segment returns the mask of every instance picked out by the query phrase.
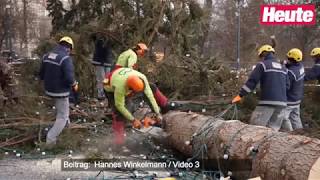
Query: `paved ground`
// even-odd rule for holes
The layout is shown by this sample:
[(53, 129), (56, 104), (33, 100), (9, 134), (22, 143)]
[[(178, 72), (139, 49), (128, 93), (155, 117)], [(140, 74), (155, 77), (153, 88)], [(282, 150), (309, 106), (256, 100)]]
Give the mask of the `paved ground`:
[[(31, 155), (26, 154), (21, 158), (14, 156), (17, 154), (10, 151), (8, 155), (3, 155), (3, 159), (0, 162), (0, 180), (19, 180), (23, 179), (28, 180), (67, 180), (82, 179), (86, 180), (91, 179), (111, 179), (116, 176), (123, 175), (128, 175), (128, 171), (106, 171), (99, 173), (99, 171), (61, 171), (61, 163), (62, 159), (86, 159), (88, 156), (96, 153), (101, 155), (98, 157), (109, 159), (109, 158), (120, 157), (127, 159), (129, 157), (133, 157), (139, 160), (145, 159), (144, 155), (150, 152), (150, 148), (148, 144), (142, 143), (141, 135), (136, 133), (128, 135), (129, 143), (128, 149), (121, 148), (116, 150), (112, 150), (110, 143), (107, 141), (111, 138), (101, 137), (96, 137), (82, 147), (79, 147), (79, 152), (76, 153), (72, 152), (72, 157), (68, 157), (68, 153), (60, 154), (56, 156), (51, 156), (47, 153), (43, 156), (41, 151), (36, 151)], [(164, 170), (162, 171), (157, 171), (158, 175), (162, 177), (168, 177), (168, 172)], [(149, 171), (151, 176), (154, 173)], [(98, 174), (98, 178), (94, 178), (97, 176)]]
[[(52, 158), (33, 160), (18, 159), (14, 158), (9, 158), (0, 160), (0, 180), (19, 180), (23, 179), (28, 180), (73, 180), (104, 179), (109, 179), (121, 175), (129, 175), (124, 172), (108, 171), (101, 172), (99, 175), (99, 171), (61, 171), (61, 159), (66, 157), (55, 157), (57, 158)], [(165, 177), (169, 175), (167, 171), (157, 171), (159, 177)], [(155, 172), (149, 172), (150, 176)], [(76, 158), (81, 158), (80, 156)]]
[[(78, 171), (61, 171), (61, 158), (54, 158), (35, 160), (30, 160), (14, 159), (10, 158), (6, 159), (0, 161), (0, 180), (19, 180), (23, 179), (28, 180), (58, 180), (77, 179), (86, 179), (93, 178), (100, 172)], [(109, 171), (108, 175), (113, 175)]]

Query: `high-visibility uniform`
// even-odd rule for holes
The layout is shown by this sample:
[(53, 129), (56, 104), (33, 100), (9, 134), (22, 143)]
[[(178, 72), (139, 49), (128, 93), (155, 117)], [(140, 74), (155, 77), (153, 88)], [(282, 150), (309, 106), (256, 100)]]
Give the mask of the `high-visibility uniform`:
[[(127, 84), (127, 80), (130, 75), (136, 75), (144, 81), (144, 89), (143, 94), (144, 94), (152, 109), (156, 114), (160, 114), (160, 109), (155, 99), (154, 94), (150, 86), (146, 77), (141, 73), (132, 69), (128, 68), (120, 68), (111, 73), (110, 77), (109, 82), (105, 84), (105, 89), (110, 104), (111, 104), (113, 111), (113, 117), (112, 126), (114, 133), (115, 137), (114, 142), (116, 144), (124, 144), (124, 121), (127, 120), (133, 121), (135, 119), (131, 112), (130, 112), (126, 106), (126, 97), (130, 96), (133, 92), (128, 88)], [(165, 97), (165, 103), (167, 100)]]
[(148, 81), (145, 75), (139, 72), (129, 68), (121, 68), (113, 72), (110, 82), (109, 88), (105, 88), (107, 92), (113, 92), (114, 96), (115, 106), (120, 113), (128, 120), (134, 120), (134, 118), (130, 112), (129, 112), (125, 106), (125, 97), (131, 93), (133, 92), (127, 88), (126, 82), (129, 76), (131, 75), (135, 75), (139, 77), (144, 81), (145, 87), (144, 91), (143, 91), (145, 95), (148, 99), (151, 104), (151, 107), (156, 114), (160, 113), (160, 110), (158, 105), (154, 97)]
[(115, 67), (118, 68), (125, 67), (129, 68), (136, 69), (137, 63), (137, 59), (138, 61), (137, 54), (131, 49), (129, 49), (125, 51), (120, 54), (117, 60), (116, 65)]

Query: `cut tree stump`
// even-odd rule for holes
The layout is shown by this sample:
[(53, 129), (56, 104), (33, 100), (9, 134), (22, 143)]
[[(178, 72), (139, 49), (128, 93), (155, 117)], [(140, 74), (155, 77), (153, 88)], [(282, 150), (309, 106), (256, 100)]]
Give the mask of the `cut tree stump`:
[[(207, 116), (191, 113), (173, 111), (164, 115), (165, 126), (165, 130), (168, 134), (168, 140), (169, 144), (180, 152), (189, 157), (193, 157), (196, 149), (198, 149), (205, 144), (207, 148), (206, 159), (218, 159), (222, 161), (252, 161), (251, 171), (241, 175), (240, 179), (246, 179), (256, 177), (266, 180), (304, 180), (308, 179), (316, 180), (320, 180), (320, 140), (318, 139), (281, 132), (276, 132), (269, 128), (259, 126), (249, 125), (236, 120), (225, 121), (211, 116)], [(227, 156), (228, 160), (224, 160)]]

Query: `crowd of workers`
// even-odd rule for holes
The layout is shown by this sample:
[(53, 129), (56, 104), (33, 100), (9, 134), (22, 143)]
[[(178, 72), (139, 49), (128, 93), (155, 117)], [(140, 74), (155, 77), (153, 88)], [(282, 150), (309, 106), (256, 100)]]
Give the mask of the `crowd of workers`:
[[(107, 55), (111, 52), (110, 46), (106, 45), (106, 40), (102, 37), (95, 37), (95, 51), (92, 63), (95, 67), (98, 95), (98, 99), (102, 100), (107, 96), (108, 102), (113, 111), (112, 120), (112, 126), (114, 133), (114, 143), (120, 145), (124, 143), (124, 129), (126, 120), (131, 121), (134, 128), (141, 128), (142, 125), (140, 120), (136, 119), (126, 105), (127, 99), (135, 95), (139, 95), (143, 94), (147, 103), (149, 104), (156, 116), (154, 121), (150, 121), (151, 125), (160, 124), (162, 120), (161, 112), (167, 111), (169, 107), (168, 99), (162, 93), (154, 84), (149, 84), (145, 75), (136, 70), (138, 57), (143, 57), (149, 48), (143, 43), (139, 43), (135, 46), (127, 50), (120, 54), (115, 65), (111, 68), (113, 61), (111, 55)], [(69, 99), (70, 93), (78, 91), (78, 84), (74, 76), (74, 68), (70, 53), (74, 47), (73, 40), (67, 36), (60, 39), (59, 44), (52, 50), (43, 57), (40, 70), (40, 79), (44, 81), (45, 94), (53, 98), (55, 102), (56, 111), (56, 120), (53, 126), (49, 131), (45, 142), (49, 145), (55, 145), (58, 136), (69, 121)]]
[(311, 70), (305, 72), (304, 66), (302, 65), (303, 55), (302, 51), (300, 49), (294, 48), (287, 52), (287, 59), (284, 63), (280, 63), (275, 56), (275, 50), (273, 46), (267, 44), (260, 47), (258, 51), (258, 55), (261, 60), (255, 67), (246, 82), (242, 87), (238, 95), (232, 99), (232, 103), (236, 103), (240, 102), (242, 98), (254, 90), (260, 82), (260, 100), (253, 113), (250, 119), (250, 124), (265, 126), (269, 127), (277, 131), (279, 130), (290, 131), (297, 129), (303, 128), (300, 116), (300, 105), (303, 98), (304, 90), (304, 81), (312, 80), (316, 80), (320, 78), (320, 48), (314, 48), (310, 54), (315, 63)]
[[(269, 45), (263, 45), (258, 51), (258, 55), (261, 59), (252, 72), (247, 81), (242, 87), (239, 93), (231, 102), (236, 103), (240, 102), (242, 98), (254, 90), (260, 82), (261, 92), (259, 104), (253, 112), (250, 123), (255, 125), (266, 126), (271, 128), (277, 131), (281, 129), (289, 131), (303, 127), (300, 118), (300, 104), (303, 97), (303, 91), (304, 81), (316, 79), (320, 77), (320, 48), (316, 48), (312, 50), (311, 55), (315, 61), (314, 67), (309, 71), (305, 73), (304, 68), (301, 62), (303, 58), (301, 50), (294, 48), (287, 52), (287, 60), (285, 64), (280, 63), (275, 56), (275, 50), (273, 46)], [(115, 136), (114, 143), (120, 145), (124, 143), (124, 129), (126, 121), (131, 121), (134, 128), (139, 128), (142, 126), (141, 121), (135, 118), (132, 114), (131, 110), (126, 105), (127, 101), (133, 96), (138, 94), (143, 95), (153, 111), (156, 115), (156, 119), (152, 124), (161, 123), (162, 118), (161, 113), (165, 112), (169, 109), (168, 100), (154, 84), (150, 84), (145, 75), (137, 70), (137, 62), (138, 58), (143, 57), (148, 50), (147, 44), (139, 43), (135, 46), (127, 50), (120, 54), (114, 66), (112, 68), (113, 60), (111, 49), (106, 39), (102, 36), (95, 36), (95, 51), (92, 62), (95, 67), (96, 75), (98, 99), (102, 99), (107, 98), (110, 106), (113, 112), (112, 119), (112, 128)], [(53, 50), (49, 52), (43, 57), (41, 66), (40, 75), (41, 79), (44, 80), (45, 94), (55, 99), (56, 115), (56, 120), (53, 126), (49, 131), (47, 135), (47, 144), (55, 144), (58, 136), (69, 121), (69, 98), (70, 92), (76, 92), (78, 88), (78, 84), (74, 76), (74, 69), (72, 60), (69, 54), (74, 47), (73, 40), (67, 36), (60, 39), (59, 44)]]

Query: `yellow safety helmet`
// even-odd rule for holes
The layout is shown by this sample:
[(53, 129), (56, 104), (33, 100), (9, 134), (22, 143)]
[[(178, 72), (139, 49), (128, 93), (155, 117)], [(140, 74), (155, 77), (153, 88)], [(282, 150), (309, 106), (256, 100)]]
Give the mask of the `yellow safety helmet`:
[(261, 46), (258, 51), (258, 56), (259, 56), (264, 52), (271, 52), (275, 53), (275, 52), (274, 48), (270, 45), (266, 44), (266, 45)]
[(320, 48), (315, 48), (311, 51), (310, 55), (312, 56), (315, 56), (320, 55)]
[(301, 50), (297, 48), (292, 48), (294, 49), (289, 50), (287, 54), (288, 59), (289, 58), (293, 58), (292, 59), (298, 62), (302, 61), (303, 55)]
[(74, 44), (72, 38), (69, 37), (69, 36), (66, 36), (62, 37), (59, 41), (59, 42), (63, 42), (63, 41), (68, 43), (69, 45), (70, 43), (72, 50), (74, 48)]

